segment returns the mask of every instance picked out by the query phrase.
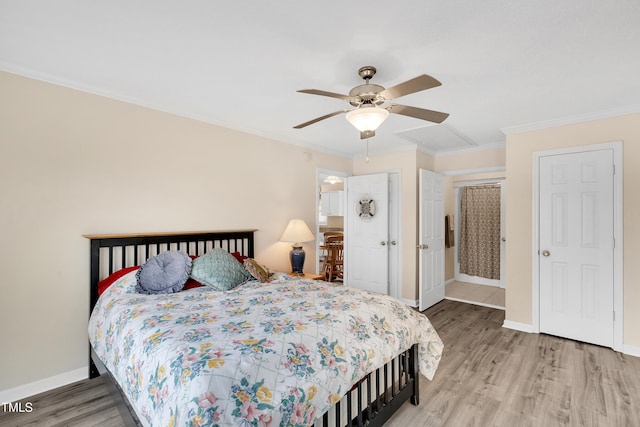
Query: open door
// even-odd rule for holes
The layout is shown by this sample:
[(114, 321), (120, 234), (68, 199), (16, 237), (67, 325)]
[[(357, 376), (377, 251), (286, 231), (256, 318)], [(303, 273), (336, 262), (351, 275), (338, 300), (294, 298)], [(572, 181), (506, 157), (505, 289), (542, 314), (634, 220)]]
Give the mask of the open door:
[(417, 247), (419, 264), (419, 309), (422, 311), (443, 300), (445, 296), (444, 269), (444, 257), (445, 253), (444, 236), (444, 176), (424, 169), (419, 169), (419, 238)]

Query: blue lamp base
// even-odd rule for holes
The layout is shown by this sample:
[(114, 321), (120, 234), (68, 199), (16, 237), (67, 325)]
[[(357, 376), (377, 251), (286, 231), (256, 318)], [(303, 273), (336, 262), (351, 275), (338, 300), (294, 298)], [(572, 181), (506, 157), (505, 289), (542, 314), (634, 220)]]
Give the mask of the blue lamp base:
[(290, 259), (292, 271), (294, 273), (303, 274), (303, 267), (305, 259), (305, 252), (301, 246), (293, 246), (290, 252)]

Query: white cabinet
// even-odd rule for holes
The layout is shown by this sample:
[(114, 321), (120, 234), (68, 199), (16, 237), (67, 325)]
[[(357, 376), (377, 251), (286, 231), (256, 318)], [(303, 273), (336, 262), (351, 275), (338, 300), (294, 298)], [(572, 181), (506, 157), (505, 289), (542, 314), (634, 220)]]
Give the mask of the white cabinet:
[(321, 193), (321, 199), (320, 203), (321, 207), (321, 215), (326, 216), (343, 216), (344, 212), (343, 191), (330, 191)]

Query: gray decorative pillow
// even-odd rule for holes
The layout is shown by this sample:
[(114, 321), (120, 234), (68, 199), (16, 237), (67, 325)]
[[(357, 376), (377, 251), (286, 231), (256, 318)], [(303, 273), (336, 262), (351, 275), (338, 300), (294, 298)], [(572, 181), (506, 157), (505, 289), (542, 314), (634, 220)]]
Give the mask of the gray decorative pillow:
[(165, 251), (147, 260), (136, 273), (137, 282), (136, 289), (137, 292), (147, 294), (159, 294), (180, 292), (187, 280), (192, 266), (192, 259), (186, 254), (179, 251)]
[(209, 252), (201, 256), (194, 260), (191, 272), (190, 277), (202, 284), (223, 291), (232, 289), (252, 278), (251, 274), (238, 262), (236, 258), (224, 249), (214, 248)]

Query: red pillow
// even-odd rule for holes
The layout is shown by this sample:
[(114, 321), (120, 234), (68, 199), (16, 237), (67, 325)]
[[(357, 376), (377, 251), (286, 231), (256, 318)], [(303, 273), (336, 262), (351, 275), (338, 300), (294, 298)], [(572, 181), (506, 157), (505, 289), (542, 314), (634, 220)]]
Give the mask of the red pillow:
[(106, 278), (98, 282), (98, 294), (99, 296), (107, 289), (116, 281), (128, 273), (136, 270), (140, 268), (140, 266), (130, 266), (132, 267), (127, 267), (117, 271), (113, 273)]
[(241, 264), (243, 264), (245, 259), (246, 259), (249, 257), (241, 255), (240, 252), (236, 251), (231, 253)]
[[(202, 284), (198, 282), (191, 278), (189, 278), (182, 288), (182, 290), (186, 290), (203, 286)], [(189, 255), (189, 257), (193, 260), (194, 260), (199, 257), (195, 255)]]
[(186, 290), (203, 286), (202, 284), (191, 278), (189, 278), (182, 288), (182, 290)]

